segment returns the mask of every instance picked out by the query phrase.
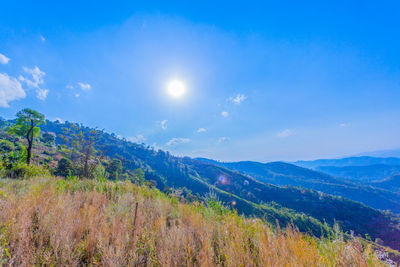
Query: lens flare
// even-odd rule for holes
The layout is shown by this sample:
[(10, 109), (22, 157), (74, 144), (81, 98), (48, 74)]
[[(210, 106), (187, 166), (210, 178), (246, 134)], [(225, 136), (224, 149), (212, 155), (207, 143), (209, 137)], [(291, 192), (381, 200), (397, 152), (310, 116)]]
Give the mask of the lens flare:
[(224, 185), (228, 185), (230, 183), (228, 178), (223, 175), (220, 175), (218, 178), (219, 183), (223, 184)]

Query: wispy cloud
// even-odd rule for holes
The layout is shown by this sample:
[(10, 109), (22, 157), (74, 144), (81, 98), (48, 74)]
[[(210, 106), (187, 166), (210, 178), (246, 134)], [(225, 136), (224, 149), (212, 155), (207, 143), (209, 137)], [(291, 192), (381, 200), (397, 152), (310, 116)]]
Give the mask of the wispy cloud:
[(79, 82), (77, 83), (80, 88), (84, 91), (88, 91), (92, 89), (90, 88), (92, 88), (90, 84), (86, 83)]
[(218, 143), (222, 143), (230, 140), (230, 138), (228, 137), (221, 137), (218, 139)]
[(229, 101), (237, 105), (241, 104), (241, 103), (247, 99), (247, 98), (248, 97), (243, 94), (237, 94), (237, 95), (233, 97), (229, 97), (228, 100)]
[(278, 133), (277, 132), (277, 137), (281, 138), (285, 138), (290, 136), (294, 134), (293, 133), (290, 129), (286, 129), (282, 131)]
[(167, 122), (169, 121), (165, 120), (162, 120), (160, 123), (162, 129), (165, 130), (167, 129)]
[(41, 88), (37, 89), (36, 94), (37, 98), (43, 101), (46, 99), (49, 91), (48, 89), (39, 89)]
[(222, 111), (221, 114), (224, 118), (228, 117), (229, 115), (230, 114), (226, 111)]
[(201, 133), (206, 132), (206, 129), (204, 128), (198, 128), (197, 133)]
[(174, 146), (182, 144), (189, 143), (190, 141), (190, 139), (188, 138), (173, 138), (167, 142), (166, 145), (167, 146)]
[(3, 64), (8, 64), (8, 63), (10, 60), (10, 58), (6, 57), (6, 56), (0, 53), (0, 63)]
[(350, 123), (340, 123), (339, 126), (342, 127), (346, 127), (350, 126)]
[(143, 135), (139, 134), (133, 137), (128, 137), (126, 138), (127, 140), (132, 142), (135, 143), (142, 143), (146, 141), (147, 140)]
[(0, 73), (0, 106), (3, 107), (9, 107), (9, 102), (26, 97), (26, 94), (21, 84), (16, 78), (8, 76), (8, 74), (4, 73)]
[(47, 41), (46, 40), (44, 36), (43, 35), (39, 35), (40, 40), (43, 42)]

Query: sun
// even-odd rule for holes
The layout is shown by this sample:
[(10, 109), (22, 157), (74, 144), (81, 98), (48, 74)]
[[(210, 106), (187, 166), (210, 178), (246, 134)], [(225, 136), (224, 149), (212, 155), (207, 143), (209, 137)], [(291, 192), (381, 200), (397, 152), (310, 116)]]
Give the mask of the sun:
[(173, 80), (168, 83), (168, 92), (172, 97), (179, 98), (184, 94), (186, 90), (185, 85), (182, 81), (178, 80)]

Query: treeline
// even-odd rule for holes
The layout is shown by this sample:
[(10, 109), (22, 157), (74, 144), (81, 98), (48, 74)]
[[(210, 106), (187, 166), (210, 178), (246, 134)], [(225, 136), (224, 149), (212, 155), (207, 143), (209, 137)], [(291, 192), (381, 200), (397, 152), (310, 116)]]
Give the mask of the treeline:
[(107, 179), (116, 180), (121, 179), (126, 180), (130, 180), (141, 183), (145, 183), (145, 174), (140, 168), (129, 170), (124, 169), (121, 160), (117, 158), (111, 159), (104, 154), (108, 148), (104, 145), (100, 145), (99, 141), (103, 134), (103, 131), (96, 129), (90, 129), (81, 125), (69, 123), (62, 127), (62, 132), (57, 134), (52, 132), (41, 132), (41, 128), (46, 124), (45, 116), (37, 111), (27, 108), (18, 112), (13, 123), (2, 119), (0, 123), (0, 150), (1, 154), (0, 169), (0, 173), (1, 177), (17, 178), (30, 177), (44, 175), (54, 175), (69, 178)]

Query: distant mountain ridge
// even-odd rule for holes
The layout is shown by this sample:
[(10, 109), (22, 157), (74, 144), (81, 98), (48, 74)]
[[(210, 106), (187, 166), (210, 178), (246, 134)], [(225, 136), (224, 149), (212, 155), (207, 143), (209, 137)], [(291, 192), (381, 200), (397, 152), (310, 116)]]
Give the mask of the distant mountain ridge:
[(380, 157), (395, 157), (400, 158), (400, 148), (396, 149), (392, 149), (382, 150), (367, 152), (361, 153), (353, 156), (363, 156)]
[(381, 180), (382, 178), (391, 176), (395, 174), (400, 173), (400, 165), (375, 164), (371, 165), (363, 166), (345, 166), (341, 167), (333, 166), (320, 166), (315, 169), (329, 174), (334, 176), (351, 180), (359, 182), (369, 182), (375, 180)]
[(335, 159), (321, 159), (309, 161), (297, 161), (292, 163), (302, 167), (314, 169), (318, 167), (325, 166), (345, 167), (346, 166), (364, 166), (381, 164), (388, 165), (400, 165), (400, 158), (392, 157), (379, 157), (363, 156), (358, 157), (350, 157)]
[(400, 195), (381, 188), (375, 188), (369, 185), (357, 184), (343, 179), (339, 179), (324, 173), (301, 167), (289, 163), (279, 162), (263, 163), (250, 161), (234, 162), (220, 162), (202, 158), (198, 158), (198, 160), (224, 167), (245, 175), (248, 175), (261, 182), (282, 186), (298, 186), (323, 192), (328, 194), (341, 196), (350, 199), (361, 202), (369, 206), (380, 209), (388, 209), (400, 214)]

